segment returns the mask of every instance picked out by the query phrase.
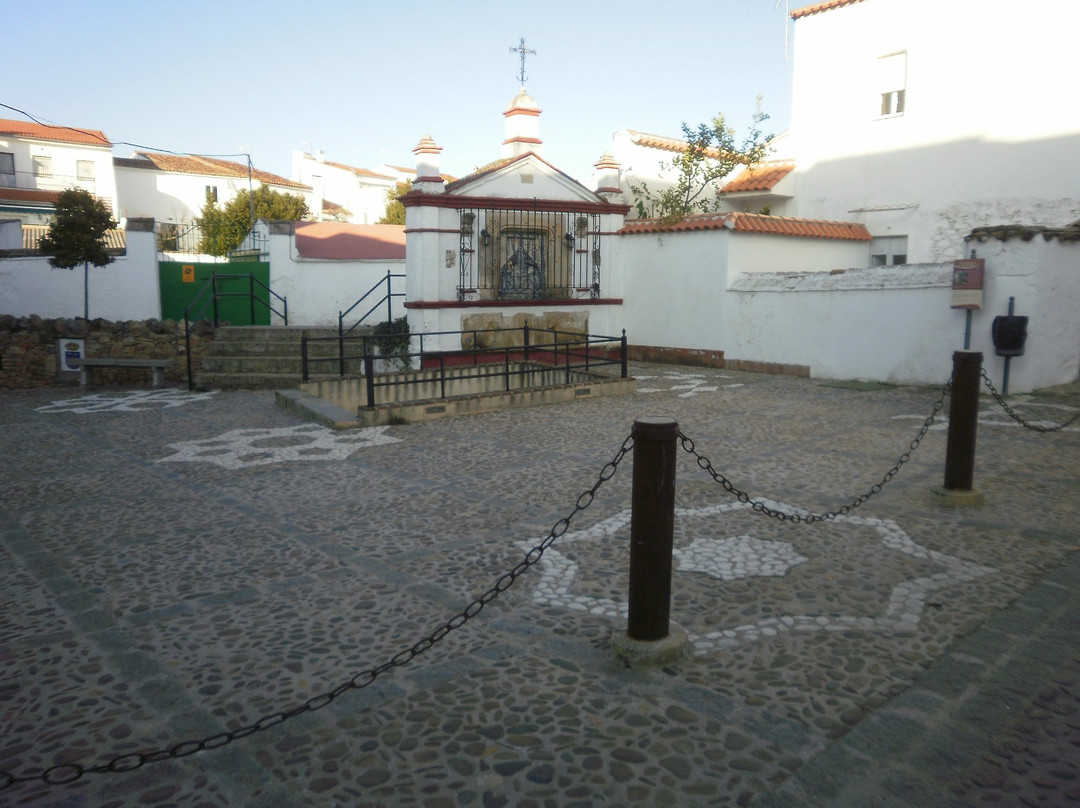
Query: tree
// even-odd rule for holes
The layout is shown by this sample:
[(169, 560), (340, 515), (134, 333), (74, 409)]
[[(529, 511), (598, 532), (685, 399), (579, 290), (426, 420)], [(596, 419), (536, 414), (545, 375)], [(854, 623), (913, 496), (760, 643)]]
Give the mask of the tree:
[(387, 205), (383, 217), (378, 220), (376, 224), (384, 224), (405, 225), (405, 209), (399, 198), (411, 191), (412, 180), (397, 182), (394, 188), (387, 191), (386, 196)]
[(767, 153), (771, 135), (763, 136), (759, 126), (770, 117), (759, 109), (754, 113), (751, 128), (740, 146), (735, 143), (735, 130), (727, 124), (723, 114), (719, 114), (709, 122), (700, 124), (695, 129), (684, 122), (682, 128), (687, 147), (668, 163), (661, 163), (661, 170), (670, 170), (676, 174), (676, 181), (671, 187), (658, 191), (651, 190), (644, 182), (632, 185), (639, 216), (659, 218), (670, 223), (692, 214), (713, 212), (720, 208), (720, 181), (729, 175), (739, 166), (748, 166), (760, 161)]
[(308, 206), (301, 196), (278, 192), (266, 186), (259, 186), (251, 195), (245, 188), (220, 209), (208, 191), (199, 221), (202, 230), (199, 249), (203, 253), (219, 256), (225, 256), (240, 245), (251, 230), (252, 219), (251, 215), (253, 202), (255, 219), (295, 221), (309, 217)]
[(107, 253), (105, 233), (117, 226), (104, 202), (82, 189), (69, 189), (60, 192), (55, 209), (56, 213), (47, 233), (40, 239), (39, 246), (41, 252), (50, 256), (49, 263), (56, 268), (73, 269), (81, 264), (84, 268), (84, 319), (88, 319), (88, 269), (90, 264), (101, 267), (113, 262), (115, 258)]

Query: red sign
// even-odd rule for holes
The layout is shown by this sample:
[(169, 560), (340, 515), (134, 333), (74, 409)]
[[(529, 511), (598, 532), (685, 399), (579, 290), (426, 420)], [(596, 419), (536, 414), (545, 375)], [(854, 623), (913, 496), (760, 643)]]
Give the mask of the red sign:
[(985, 268), (985, 259), (964, 259), (953, 261), (952, 301), (951, 307), (955, 309), (982, 309)]

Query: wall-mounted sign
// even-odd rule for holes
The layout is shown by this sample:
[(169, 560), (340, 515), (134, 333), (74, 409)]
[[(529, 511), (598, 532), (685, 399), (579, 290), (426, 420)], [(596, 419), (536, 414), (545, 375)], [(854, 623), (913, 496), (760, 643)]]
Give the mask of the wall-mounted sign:
[(953, 262), (952, 297), (951, 308), (958, 309), (982, 309), (983, 297), (985, 266), (984, 259), (962, 259)]
[(81, 339), (59, 339), (57, 345), (60, 371), (74, 373), (79, 371), (78, 367), (69, 364), (69, 360), (74, 359), (82, 359), (85, 354), (85, 340)]
[(196, 279), (195, 274), (195, 265), (182, 265), (182, 282), (187, 283), (194, 283)]

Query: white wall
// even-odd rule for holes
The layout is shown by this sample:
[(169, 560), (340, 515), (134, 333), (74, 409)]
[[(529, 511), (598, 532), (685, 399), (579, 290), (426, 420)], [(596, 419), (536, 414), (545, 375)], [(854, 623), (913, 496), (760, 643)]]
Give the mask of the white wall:
[[(867, 0), (796, 20), (791, 143), (796, 159), (794, 205), (787, 209), (794, 216), (864, 222), (874, 236), (908, 235), (908, 261), (950, 261), (972, 227), (1014, 222), (1060, 226), (1080, 217), (1076, 178), (1080, 173), (1080, 117), (1067, 99), (1073, 97), (1072, 67), (1075, 33), (1080, 27), (1080, 4), (1058, 0), (1030, 0), (1019, 15), (1005, 5), (990, 4), (973, 13), (971, 4), (930, 0)], [(877, 68), (883, 55), (906, 52), (905, 111), (900, 115), (882, 117)]]
[[(722, 351), (727, 359), (809, 366), (812, 377), (871, 380), (896, 383), (943, 384), (951, 371), (953, 351), (964, 348), (965, 313), (951, 308), (951, 262), (867, 269), (852, 259), (865, 243), (746, 234), (719, 230), (621, 236), (615, 253), (625, 299), (620, 316), (631, 344)], [(1032, 239), (972, 244), (987, 263), (984, 309), (973, 314), (971, 349), (984, 352), (984, 366), (1000, 388), (1004, 360), (995, 356), (990, 331), (994, 317), (1007, 312), (1009, 295), (1016, 298), (1016, 313), (1031, 317), (1026, 355), (1010, 362), (1010, 393), (1075, 381), (1080, 365), (1080, 281), (1075, 272), (1080, 244)]]
[[(56, 191), (72, 188), (80, 188), (107, 202), (115, 214), (117, 207), (117, 192), (110, 147), (105, 145), (99, 147), (82, 144), (66, 143), (8, 136), (0, 136), (0, 151), (13, 153), (17, 187)], [(33, 177), (33, 156), (51, 157), (52, 175)], [(87, 161), (93, 163), (94, 179), (78, 180), (78, 161)]]
[[(155, 234), (151, 231), (138, 231), (129, 229), (126, 234), (127, 246), (126, 255), (118, 256), (114, 262), (104, 267), (89, 266), (89, 317), (118, 321), (160, 318), (161, 311)], [(82, 266), (71, 270), (51, 268), (46, 256), (0, 258), (0, 313), (21, 316), (37, 315), (46, 318), (80, 318), (84, 311), (84, 274)]]
[[(273, 232), (266, 222), (260, 220), (256, 227), (269, 234), (270, 287), (275, 293), (287, 298), (290, 325), (312, 325), (337, 326), (339, 312), (345, 311), (377, 283), (383, 280), (384, 286), (375, 292), (346, 318), (346, 327), (350, 326), (385, 295), (385, 280), (387, 273), (405, 274), (405, 260), (365, 260), (347, 261), (302, 259), (295, 248), (295, 236), (290, 233)], [(391, 308), (392, 319), (405, 316), (404, 298), (393, 298)], [(366, 324), (374, 325), (386, 320), (386, 309), (384, 304), (367, 318)], [(405, 279), (395, 278), (391, 280), (393, 292), (405, 292)]]

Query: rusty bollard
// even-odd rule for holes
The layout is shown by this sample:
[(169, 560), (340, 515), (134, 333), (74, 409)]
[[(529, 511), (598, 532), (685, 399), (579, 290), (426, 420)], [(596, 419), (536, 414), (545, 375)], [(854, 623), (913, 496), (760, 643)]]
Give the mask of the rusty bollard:
[(956, 506), (983, 505), (983, 494), (973, 488), (976, 440), (979, 405), (979, 391), (983, 354), (977, 351), (958, 350), (953, 353), (953, 381), (950, 401), (949, 420), (943, 489), (933, 489), (944, 505)]
[(670, 622), (671, 579), (678, 424), (674, 419), (665, 417), (644, 417), (636, 420), (631, 433), (634, 441), (633, 458), (632, 509), (630, 532), (629, 611), (626, 631), (616, 630), (612, 638), (616, 654), (627, 665), (664, 664), (683, 656), (689, 648), (686, 632)]

